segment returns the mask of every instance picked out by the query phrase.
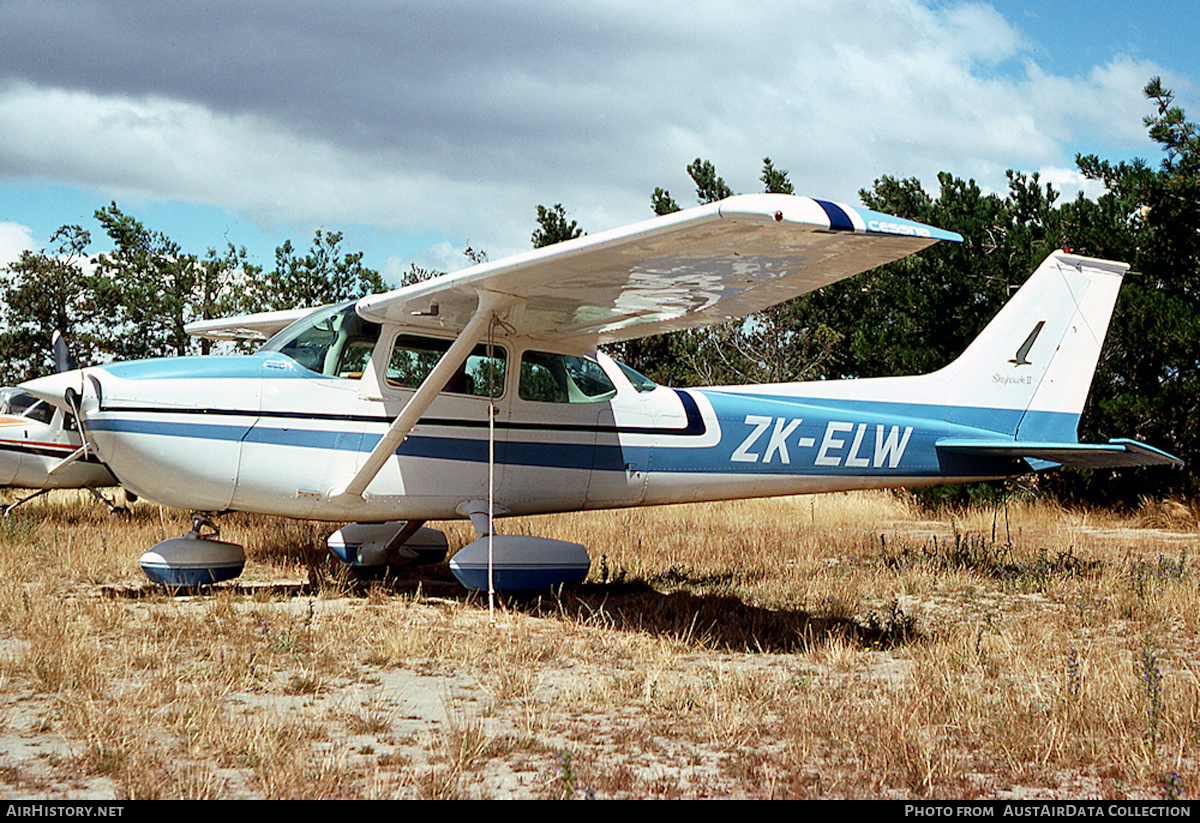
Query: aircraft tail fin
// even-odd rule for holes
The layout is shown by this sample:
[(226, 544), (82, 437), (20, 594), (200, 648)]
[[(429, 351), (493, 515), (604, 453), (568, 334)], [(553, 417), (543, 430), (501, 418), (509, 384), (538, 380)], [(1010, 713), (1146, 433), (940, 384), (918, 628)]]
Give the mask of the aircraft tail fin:
[(935, 443), (946, 474), (954, 476), (1001, 476), (1012, 473), (1021, 461), (1034, 470), (1056, 465), (1098, 468), (1182, 464), (1178, 458), (1135, 441), (1119, 439), (1105, 444), (1079, 444), (1078, 426), (1127, 264), (1082, 257), (1061, 251), (1051, 254), (958, 358), (939, 371), (918, 375), (780, 385), (776, 388), (751, 387), (757, 393), (797, 395), (814, 402), (822, 398), (893, 406), (897, 412), (936, 417), (954, 426)]
[(1019, 441), (1076, 442), (1078, 422), (1091, 384), (1126, 264), (1083, 257), (1060, 251), (1050, 255), (957, 360), (933, 375), (944, 390), (951, 421), (978, 426), (983, 420), (986, 428), (1012, 436)]

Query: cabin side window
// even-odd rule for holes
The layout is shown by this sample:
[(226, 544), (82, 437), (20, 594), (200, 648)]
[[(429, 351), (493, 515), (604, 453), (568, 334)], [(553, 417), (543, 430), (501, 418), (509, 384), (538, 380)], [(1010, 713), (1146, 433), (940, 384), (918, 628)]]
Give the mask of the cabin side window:
[[(389, 359), (386, 377), (390, 386), (415, 389), (420, 386), (452, 344), (450, 340), (402, 334), (397, 337)], [(493, 357), (488, 359), (486, 345), (480, 343), (451, 377), (442, 391), (487, 398), (490, 386), (492, 398), (503, 395), (506, 370), (506, 350), (500, 346), (493, 346)]]
[(522, 355), (519, 391), (520, 398), (528, 401), (563, 403), (579, 403), (598, 402), (609, 399), (616, 394), (616, 388), (600, 366), (595, 361), (582, 357), (533, 351), (527, 351)]

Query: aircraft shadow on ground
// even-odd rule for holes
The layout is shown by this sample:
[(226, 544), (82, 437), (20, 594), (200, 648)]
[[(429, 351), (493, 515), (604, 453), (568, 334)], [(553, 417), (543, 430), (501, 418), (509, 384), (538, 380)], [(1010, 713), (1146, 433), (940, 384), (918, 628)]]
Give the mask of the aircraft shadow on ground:
[[(733, 594), (712, 590), (732, 582), (723, 578), (692, 579), (680, 570), (667, 570), (659, 586), (643, 581), (614, 581), (591, 583), (529, 593), (498, 593), (498, 601), (503, 609), (543, 617), (551, 616), (614, 631), (634, 631), (683, 640), (703, 648), (770, 653), (799, 653), (831, 640), (847, 640), (866, 648), (896, 648), (922, 639), (914, 620), (895, 608), (881, 614), (869, 614), (864, 620), (814, 615), (804, 610), (770, 609), (750, 604)], [(357, 585), (378, 586), (399, 593), (420, 586), (422, 594), (458, 600), (486, 610), (488, 593), (467, 591), (452, 578), (445, 564), (360, 577)]]
[(864, 624), (851, 619), (817, 616), (802, 610), (769, 609), (754, 605), (728, 593), (676, 590), (663, 592), (645, 583), (581, 585), (553, 595), (510, 597), (505, 600), (506, 607), (536, 615), (554, 615), (619, 631), (634, 631), (680, 639), (704, 648), (743, 652), (800, 653), (831, 640), (848, 640), (866, 648), (891, 648), (916, 641), (920, 637), (911, 621), (875, 617)]
[[(801, 610), (769, 609), (751, 604), (729, 593), (675, 588), (660, 589), (643, 581), (594, 583), (532, 593), (496, 595), (501, 609), (542, 617), (555, 617), (606, 630), (642, 632), (661, 637), (674, 638), (702, 649), (768, 653), (802, 653), (829, 641), (849, 641), (867, 649), (884, 649), (907, 645), (922, 639), (913, 621), (898, 611), (868, 616), (865, 620), (819, 616)], [(335, 577), (315, 573), (308, 582), (267, 584), (234, 582), (211, 589), (174, 591), (179, 596), (203, 596), (220, 590), (257, 596), (295, 597), (328, 593), (330, 586), (350, 596), (417, 593), (423, 596), (454, 600), (482, 610), (488, 607), (486, 592), (467, 591), (451, 577), (445, 564), (352, 575), (339, 567)], [(162, 595), (161, 586), (108, 588), (110, 597), (134, 598)]]

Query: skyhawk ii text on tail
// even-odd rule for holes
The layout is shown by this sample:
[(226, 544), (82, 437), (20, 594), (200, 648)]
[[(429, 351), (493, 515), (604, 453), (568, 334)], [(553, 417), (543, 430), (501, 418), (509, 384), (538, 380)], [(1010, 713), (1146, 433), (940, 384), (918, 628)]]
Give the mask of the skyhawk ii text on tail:
[[(333, 548), (349, 563), (374, 563), (419, 553), (425, 520), (470, 516), (481, 539), (456, 556), (460, 577), (472, 585), (493, 515), (524, 514), (1002, 478), (1057, 464), (1104, 467), (1179, 463), (1176, 459), (1141, 443), (1079, 444), (1077, 426), (1125, 266), (1061, 253), (1052, 255), (959, 358), (938, 372), (920, 376), (691, 389), (661, 387), (598, 351), (601, 344), (717, 323), (749, 314), (943, 241), (962, 240), (937, 228), (825, 201), (782, 195), (742, 196), (468, 269), (408, 287), (310, 313), (273, 337), (253, 356), (153, 360), (89, 368), (26, 383), (26, 390), (59, 405), (75, 404), (86, 439), (127, 488), (163, 504), (205, 512), (239, 510), (332, 521), (358, 521), (340, 532)], [(506, 537), (502, 552), (519, 571), (512, 588), (586, 574), (586, 557), (556, 541)], [(199, 334), (273, 327), (279, 316), (210, 322), (194, 329)]]

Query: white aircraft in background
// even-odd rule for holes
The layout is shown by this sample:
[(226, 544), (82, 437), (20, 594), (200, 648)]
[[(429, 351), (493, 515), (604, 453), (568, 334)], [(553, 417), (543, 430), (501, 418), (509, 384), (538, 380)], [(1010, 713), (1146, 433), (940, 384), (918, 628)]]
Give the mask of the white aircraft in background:
[[(581, 546), (531, 537), (494, 536), (491, 517), (1003, 478), (1054, 465), (1097, 467), (1179, 464), (1176, 458), (1132, 440), (1080, 445), (1075, 432), (1126, 265), (1053, 253), (959, 358), (939, 371), (919, 376), (691, 389), (661, 387), (597, 350), (602, 344), (714, 324), (757, 311), (959, 235), (910, 221), (826, 201), (783, 195), (745, 195), (470, 268), (404, 288), (307, 313), (251, 356), (162, 359), (92, 367), (30, 381), (22, 388), (57, 405), (76, 409), (89, 444), (128, 489), (164, 505), (210, 513), (237, 510), (328, 521), (357, 521), (331, 538), (331, 547), (347, 562), (367, 565), (421, 552), (432, 542), (424, 521), (469, 516), (480, 539), (461, 550), (450, 565), (467, 585), (483, 589), (488, 545), (498, 588), (533, 588), (586, 576), (588, 556)], [(164, 582), (208, 582), (240, 573), (239, 549), (196, 527), (190, 538), (167, 540), (152, 576)], [(195, 324), (193, 332), (213, 334), (254, 325), (255, 317)]]
[[(0, 486), (38, 491), (0, 509), (6, 514), (21, 504), (55, 489), (82, 488), (89, 491), (112, 511), (120, 509), (96, 490), (119, 485), (117, 480), (95, 455), (84, 453), (74, 415), (15, 387), (0, 388)], [(59, 372), (74, 368), (60, 334), (56, 331), (52, 339)]]
[(72, 459), (81, 448), (82, 442), (73, 417), (68, 413), (17, 388), (0, 388), (0, 486), (24, 489), (38, 489), (35, 493), (0, 508), (5, 514), (19, 505), (54, 489), (85, 488), (113, 510), (115, 505), (95, 489), (120, 485), (109, 469), (93, 455), (85, 455)]

